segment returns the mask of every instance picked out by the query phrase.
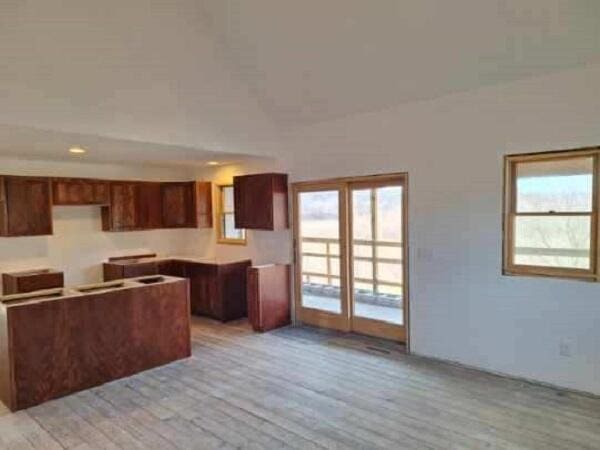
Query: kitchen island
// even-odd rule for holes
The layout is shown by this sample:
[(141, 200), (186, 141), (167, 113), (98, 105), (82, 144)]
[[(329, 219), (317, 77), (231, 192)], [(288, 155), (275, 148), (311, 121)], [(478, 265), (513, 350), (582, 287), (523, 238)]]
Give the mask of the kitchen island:
[(49, 400), (191, 356), (189, 280), (166, 276), (150, 276), (93, 285), (37, 291), (32, 293), (0, 297), (0, 400), (12, 411), (30, 407)]

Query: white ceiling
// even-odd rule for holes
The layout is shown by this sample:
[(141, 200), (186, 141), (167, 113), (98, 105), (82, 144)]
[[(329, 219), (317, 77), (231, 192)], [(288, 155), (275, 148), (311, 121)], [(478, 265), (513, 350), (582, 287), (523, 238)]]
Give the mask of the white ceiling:
[[(226, 154), (276, 154), (280, 149), (280, 132), (284, 127), (298, 126), (497, 83), (502, 83), (600, 61), (600, 1), (592, 0), (113, 0), (0, 0), (0, 124), (6, 124), (0, 141), (0, 154), (18, 149), (23, 157), (36, 156), (47, 143), (40, 130), (54, 130), (66, 138), (71, 133), (162, 144), (151, 156), (139, 158), (143, 146), (126, 145), (121, 152), (141, 161), (202, 162), (208, 150)], [(44, 153), (62, 159), (66, 141), (57, 140), (57, 149), (45, 148)], [(38, 132), (7, 132), (11, 128)]]
[(292, 1), (270, 0), (209, 0), (203, 2), (221, 49), (235, 66), (237, 75), (248, 84), (272, 118), (286, 125), (309, 123), (392, 106), (400, 103), (433, 98), (446, 94), (548, 73), (600, 60), (600, 0), (312, 0)]
[[(20, 126), (0, 125), (0, 155), (8, 158), (23, 159), (46, 160), (87, 163), (101, 163), (142, 165), (166, 167), (197, 168), (206, 167), (212, 161), (224, 165), (255, 161), (260, 157), (232, 153), (214, 152), (193, 148), (102, 137), (78, 133), (68, 133)], [(84, 148), (87, 153), (74, 155), (67, 150), (75, 146)]]
[(216, 54), (197, 0), (0, 0), (0, 123), (57, 131), (190, 147), (202, 152), (207, 151), (259, 154), (277, 136), (273, 123), (264, 113), (245, 85), (233, 77)]

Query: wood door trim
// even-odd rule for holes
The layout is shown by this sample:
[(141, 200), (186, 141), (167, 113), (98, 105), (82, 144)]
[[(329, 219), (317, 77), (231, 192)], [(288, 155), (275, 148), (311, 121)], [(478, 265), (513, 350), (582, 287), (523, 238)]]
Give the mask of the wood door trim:
[[(325, 326), (349, 332), (353, 327), (353, 322), (366, 333), (373, 329), (374, 324), (381, 326), (383, 337), (396, 340), (400, 340), (405, 343), (407, 352), (410, 352), (410, 311), (409, 288), (409, 248), (408, 205), (409, 200), (408, 177), (408, 172), (354, 177), (346, 177), (313, 181), (292, 182), (293, 251), (294, 259), (294, 306), (293, 317), (302, 322), (316, 322), (317, 326)], [(354, 318), (349, 309), (349, 305), (353, 305), (350, 286), (352, 272), (351, 263), (352, 247), (349, 242), (349, 238), (351, 231), (351, 203), (350, 192), (352, 187), (368, 186), (372, 187), (395, 186), (402, 186), (403, 192), (402, 212), (403, 216), (402, 230), (403, 240), (403, 326), (396, 325), (364, 318)], [(340, 217), (344, 223), (340, 223), (340, 255), (342, 266), (340, 271), (342, 294), (342, 314), (346, 314), (344, 326), (336, 326), (333, 319), (336, 315), (328, 312), (302, 307), (301, 302), (301, 246), (299, 242), (300, 232), (298, 202), (300, 192), (315, 192), (325, 190), (340, 190), (340, 205), (344, 205), (343, 213)]]

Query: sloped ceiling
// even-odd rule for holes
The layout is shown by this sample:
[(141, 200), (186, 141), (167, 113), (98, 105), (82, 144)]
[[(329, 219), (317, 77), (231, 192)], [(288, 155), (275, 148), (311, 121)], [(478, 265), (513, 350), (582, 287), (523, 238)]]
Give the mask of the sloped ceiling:
[(270, 116), (281, 124), (293, 126), (302, 123), (311, 123), (442, 95), (544, 74), (598, 61), (600, 54), (600, 0), (312, 0), (292, 1), (270, 0), (209, 0), (203, 3), (211, 28), (228, 60), (235, 64), (235, 73), (248, 84)]
[[(267, 117), (245, 84), (234, 78), (215, 52), (214, 44), (197, 0), (1, 0), (0, 8), (0, 124), (21, 126), (50, 130), (191, 147), (200, 150), (242, 153), (260, 153), (277, 136), (272, 120)], [(11, 146), (10, 135), (2, 136), (10, 140), (0, 144)]]
[[(0, 124), (165, 144), (165, 153), (178, 146), (204, 151), (275, 155), (280, 148), (280, 130), (408, 102), (549, 73), (600, 60), (600, 1), (594, 0), (111, 0), (1, 0), (0, 5)], [(11, 148), (11, 132), (4, 132), (0, 147)], [(20, 142), (23, 156), (28, 143)]]

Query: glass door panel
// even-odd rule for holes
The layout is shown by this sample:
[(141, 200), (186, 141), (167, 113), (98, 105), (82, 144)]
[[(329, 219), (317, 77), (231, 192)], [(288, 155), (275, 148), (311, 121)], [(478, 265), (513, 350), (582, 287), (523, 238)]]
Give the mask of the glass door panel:
[(298, 193), (298, 227), (299, 235), (297, 239), (299, 261), (301, 269), (301, 307), (333, 314), (341, 314), (343, 310), (343, 302), (341, 281), (340, 232), (340, 193), (338, 189), (330, 190), (302, 192)]
[(403, 186), (362, 186), (351, 189), (352, 248), (351, 263), (352, 271), (353, 317), (357, 319), (363, 318), (400, 326), (403, 325), (403, 275), (404, 271), (402, 258), (403, 252), (403, 219), (402, 215), (403, 205)]

